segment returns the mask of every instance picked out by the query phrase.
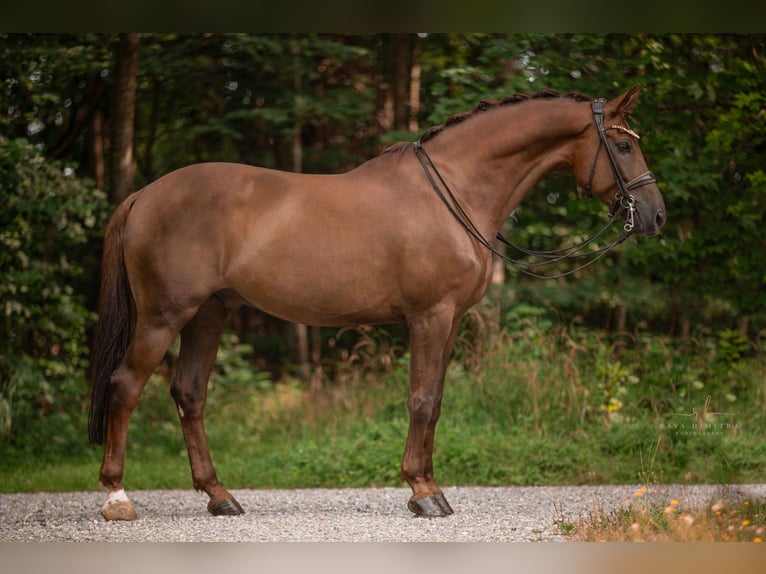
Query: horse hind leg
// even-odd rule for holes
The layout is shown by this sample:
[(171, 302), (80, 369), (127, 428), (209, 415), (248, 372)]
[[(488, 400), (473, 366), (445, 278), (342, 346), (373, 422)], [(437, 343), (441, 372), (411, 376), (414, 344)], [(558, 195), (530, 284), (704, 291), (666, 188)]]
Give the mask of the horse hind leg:
[(245, 512), (233, 496), (219, 483), (209, 452), (203, 419), (209, 376), (215, 362), (216, 355), (225, 321), (230, 311), (218, 297), (213, 296), (202, 305), (197, 313), (181, 331), (181, 344), (179, 358), (170, 391), (176, 403), (187, 449), (194, 487), (199, 491), (203, 491), (209, 495), (208, 511), (214, 515), (239, 515)]
[(138, 516), (123, 488), (123, 475), (128, 433), (129, 419), (137, 404), (146, 382), (162, 358), (177, 333), (166, 325), (151, 328), (144, 326), (136, 331), (120, 364), (111, 377), (106, 438), (99, 480), (102, 486), (107, 490), (108, 498), (100, 511), (105, 520), (136, 520)]

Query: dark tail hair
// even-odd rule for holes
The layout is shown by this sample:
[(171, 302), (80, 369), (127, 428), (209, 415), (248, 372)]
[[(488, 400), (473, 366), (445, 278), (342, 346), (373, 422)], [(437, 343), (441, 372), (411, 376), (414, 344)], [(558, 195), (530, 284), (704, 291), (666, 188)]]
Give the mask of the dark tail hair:
[(111, 377), (125, 353), (129, 344), (132, 332), (133, 312), (133, 301), (123, 253), (123, 234), (128, 215), (136, 198), (135, 193), (120, 204), (111, 217), (106, 229), (102, 256), (101, 285), (98, 306), (98, 316), (90, 359), (91, 398), (88, 417), (89, 427), (89, 440), (91, 444), (104, 444), (106, 429), (111, 391)]

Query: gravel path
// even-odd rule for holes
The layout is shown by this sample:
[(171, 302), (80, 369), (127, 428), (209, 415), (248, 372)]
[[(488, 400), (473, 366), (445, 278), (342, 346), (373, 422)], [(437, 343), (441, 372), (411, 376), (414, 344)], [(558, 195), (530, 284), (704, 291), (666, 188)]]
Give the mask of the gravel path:
[[(554, 541), (567, 539), (555, 524), (557, 520), (572, 522), (598, 508), (607, 511), (626, 506), (636, 500), (637, 485), (614, 486), (544, 487), (451, 487), (444, 490), (456, 514), (445, 518), (426, 519), (413, 516), (405, 507), (410, 493), (408, 488), (273, 490), (232, 490), (247, 513), (239, 517), (213, 517), (206, 512), (207, 497), (191, 490), (127, 492), (141, 517), (137, 522), (105, 522), (98, 513), (105, 496), (103, 492), (0, 494), (0, 542), (37, 541), (41, 542), (62, 541), (176, 542), (195, 541), (238, 542), (242, 541), (297, 542), (351, 541), (356, 542), (463, 542)], [(651, 488), (641, 499), (665, 504), (675, 497), (687, 508), (721, 496), (721, 487), (714, 485), (665, 485)], [(766, 497), (766, 484), (730, 487), (748, 496)]]

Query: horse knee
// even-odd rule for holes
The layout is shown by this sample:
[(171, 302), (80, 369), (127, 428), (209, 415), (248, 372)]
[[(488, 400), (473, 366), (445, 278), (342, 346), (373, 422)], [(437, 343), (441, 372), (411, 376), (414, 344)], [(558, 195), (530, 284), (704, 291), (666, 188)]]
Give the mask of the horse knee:
[(426, 394), (414, 393), (408, 398), (408, 408), (411, 421), (417, 424), (421, 424), (426, 425), (435, 424), (439, 417), (441, 405), (441, 399)]
[(197, 391), (196, 388), (192, 389), (180, 386), (175, 381), (171, 384), (170, 393), (177, 406), (179, 416), (183, 419), (192, 419), (201, 417), (204, 406), (205, 398), (204, 392)]

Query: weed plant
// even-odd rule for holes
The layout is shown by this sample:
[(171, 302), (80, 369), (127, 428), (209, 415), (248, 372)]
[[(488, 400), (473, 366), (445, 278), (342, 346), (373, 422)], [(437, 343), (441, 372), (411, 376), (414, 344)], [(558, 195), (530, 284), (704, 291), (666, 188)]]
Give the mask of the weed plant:
[(766, 501), (744, 497), (734, 489), (722, 487), (717, 497), (703, 505), (694, 505), (683, 499), (661, 500), (647, 496), (647, 487), (642, 487), (634, 493), (635, 502), (626, 508), (607, 513), (601, 509), (593, 510), (588, 517), (576, 523), (559, 522), (560, 530), (578, 541), (631, 542), (762, 542), (766, 537)]

